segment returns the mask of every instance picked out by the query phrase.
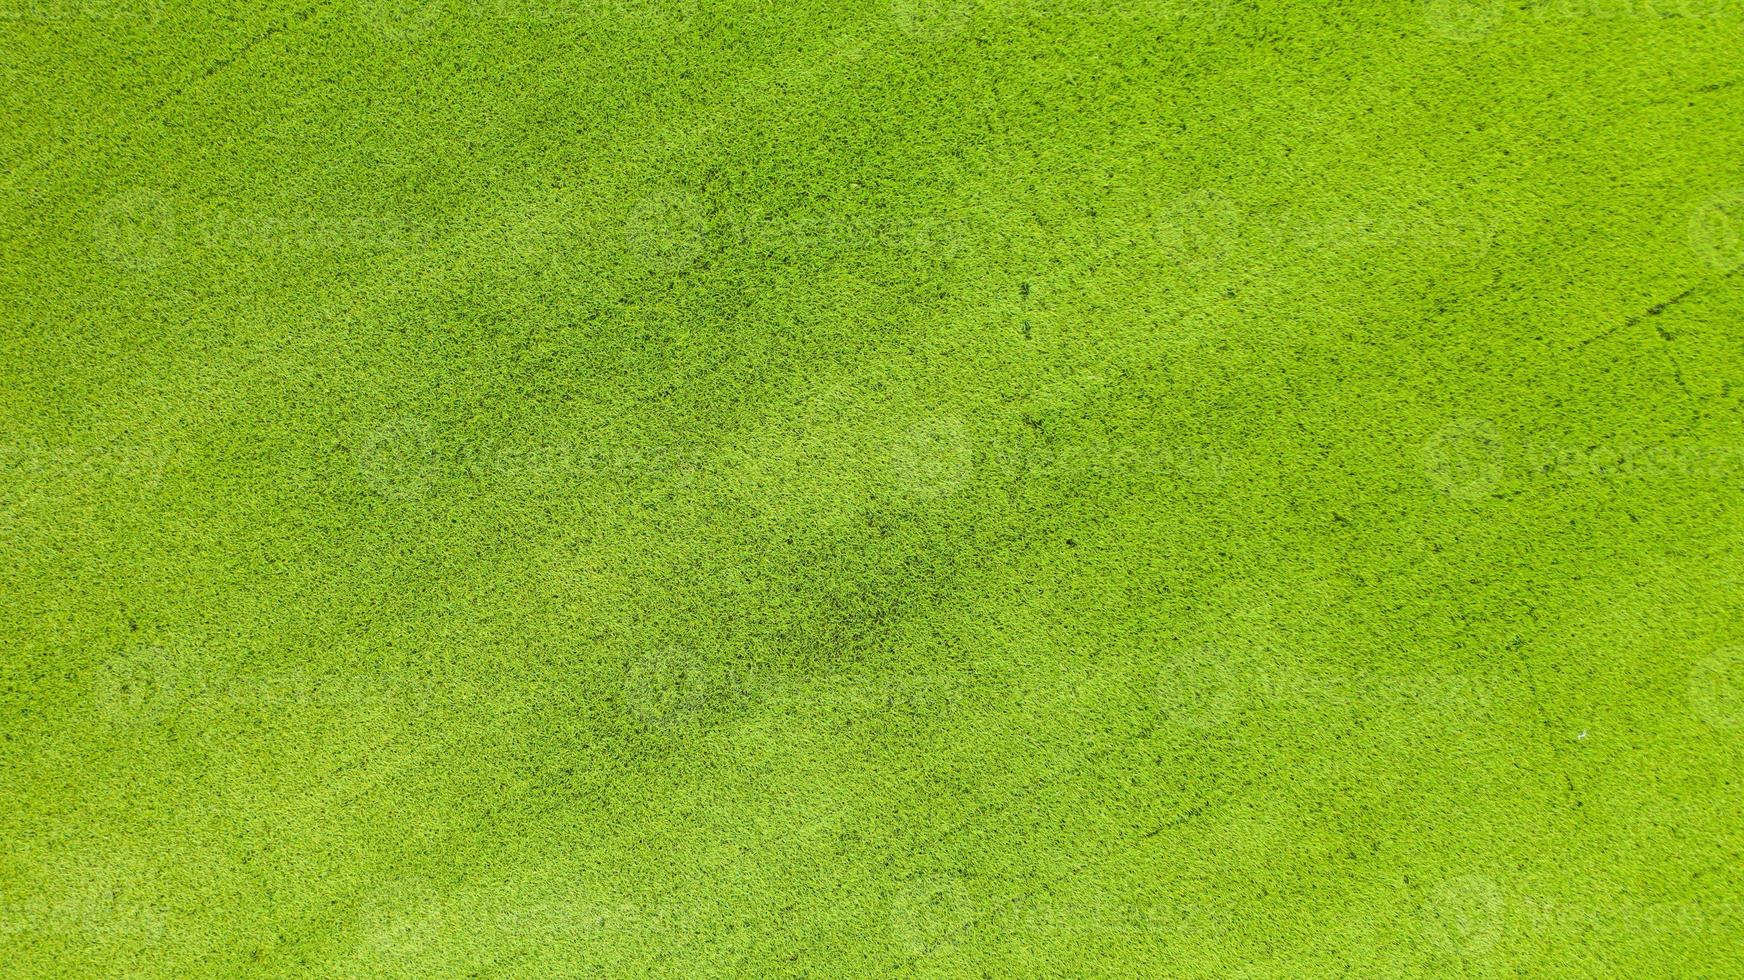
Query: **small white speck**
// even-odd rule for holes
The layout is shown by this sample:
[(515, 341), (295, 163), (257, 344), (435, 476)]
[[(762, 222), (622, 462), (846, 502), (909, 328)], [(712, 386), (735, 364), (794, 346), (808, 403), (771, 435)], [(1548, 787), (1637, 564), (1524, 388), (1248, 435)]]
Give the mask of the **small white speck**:
[(1577, 735), (1577, 740), (1584, 740), (1587, 738), (1588, 732), (1584, 730)]

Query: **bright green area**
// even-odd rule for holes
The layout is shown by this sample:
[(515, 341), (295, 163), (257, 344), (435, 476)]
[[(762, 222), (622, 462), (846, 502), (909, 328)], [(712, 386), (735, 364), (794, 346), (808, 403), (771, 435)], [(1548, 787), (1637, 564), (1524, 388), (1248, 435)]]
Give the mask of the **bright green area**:
[(292, 10), (126, 0), (7, 0), (0, 26), (0, 554), (0, 975), (11, 977), (1744, 976), (1744, 4), (1728, 0), (1383, 3), (1004, 0), (530, 0), (328, 3)]

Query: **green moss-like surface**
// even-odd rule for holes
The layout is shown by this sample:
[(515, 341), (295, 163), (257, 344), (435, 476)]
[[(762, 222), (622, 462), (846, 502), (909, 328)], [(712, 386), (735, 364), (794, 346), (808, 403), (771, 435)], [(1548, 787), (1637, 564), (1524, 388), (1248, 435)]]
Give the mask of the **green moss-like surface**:
[(12, 0), (0, 14), (0, 800), (0, 976), (17, 977), (1108, 976), (1737, 976), (1744, 972), (1744, 156), (1744, 5), (1725, 2), (838, 0), (443, 0), (260, 7), (136, 0)]

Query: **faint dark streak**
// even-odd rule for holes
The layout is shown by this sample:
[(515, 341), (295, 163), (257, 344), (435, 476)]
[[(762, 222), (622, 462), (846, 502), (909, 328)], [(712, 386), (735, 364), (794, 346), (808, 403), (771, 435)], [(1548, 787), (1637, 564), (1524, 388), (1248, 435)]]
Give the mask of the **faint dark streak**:
[[(1715, 279), (1700, 281), (1676, 295), (1649, 308), (1641, 314), (1632, 316), (1604, 331), (1577, 344), (1576, 349), (1584, 348), (1640, 323), (1645, 317), (1662, 315), (1666, 310), (1678, 305), (1699, 291), (1703, 286), (1735, 277), (1744, 271), (1744, 263), (1725, 272)], [(1670, 340), (1669, 336), (1661, 329), (1662, 338)]]

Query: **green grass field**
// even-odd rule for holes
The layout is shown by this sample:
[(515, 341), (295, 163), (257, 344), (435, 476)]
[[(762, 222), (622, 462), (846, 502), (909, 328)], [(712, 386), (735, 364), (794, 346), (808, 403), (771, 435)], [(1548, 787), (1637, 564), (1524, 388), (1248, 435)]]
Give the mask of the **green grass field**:
[(1744, 977), (1744, 0), (796, 0), (324, 0), (306, 7), (147, 0), (0, 0), (0, 975), (7, 977)]

